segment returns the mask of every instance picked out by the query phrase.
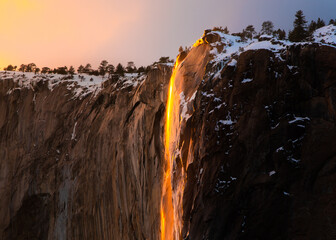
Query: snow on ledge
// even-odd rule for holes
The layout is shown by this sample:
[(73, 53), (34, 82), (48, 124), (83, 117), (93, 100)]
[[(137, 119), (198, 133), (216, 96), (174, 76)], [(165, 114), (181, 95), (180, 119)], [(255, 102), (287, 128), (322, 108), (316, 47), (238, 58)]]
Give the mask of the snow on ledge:
[(313, 40), (316, 42), (324, 43), (327, 44), (336, 45), (336, 26), (332, 25), (328, 25), (328, 26), (323, 27), (316, 30), (313, 35)]
[[(49, 90), (53, 91), (58, 84), (66, 83), (67, 89), (73, 93), (73, 98), (77, 98), (81, 99), (86, 96), (92, 93), (96, 96), (102, 89), (103, 82), (108, 79), (101, 76), (95, 76), (84, 74), (65, 75), (57, 74), (37, 74), (30, 72), (1, 71), (0, 72), (0, 81), (5, 80), (13, 80), (16, 84), (16, 88), (33, 88), (34, 85), (40, 81), (47, 82)], [(130, 74), (126, 73), (125, 76), (119, 78), (118, 83), (120, 83), (121, 89), (131, 86), (136, 87), (145, 80), (145, 75), (138, 76), (138, 74)], [(13, 89), (10, 89), (7, 94), (11, 93)]]

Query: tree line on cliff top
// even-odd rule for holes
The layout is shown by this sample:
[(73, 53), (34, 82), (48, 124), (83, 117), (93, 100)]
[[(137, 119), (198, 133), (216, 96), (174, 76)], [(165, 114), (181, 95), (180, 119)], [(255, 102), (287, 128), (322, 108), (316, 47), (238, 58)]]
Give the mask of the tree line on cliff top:
[[(295, 19), (293, 23), (293, 29), (288, 32), (288, 38), (286, 31), (282, 29), (275, 29), (272, 21), (264, 21), (261, 26), (261, 31), (258, 33), (253, 25), (249, 25), (240, 32), (236, 33), (232, 33), (232, 35), (241, 37), (242, 41), (247, 41), (248, 39), (259, 38), (264, 35), (272, 36), (280, 40), (285, 40), (287, 39), (292, 42), (296, 42), (311, 41), (314, 31), (326, 25), (325, 21), (320, 18), (319, 17), (316, 21), (312, 20), (308, 25), (302, 10), (298, 10), (295, 15)], [(216, 27), (211, 30), (222, 32), (226, 34), (230, 33), (227, 27)], [(330, 19), (328, 25), (336, 25), (336, 19)], [(182, 46), (179, 48), (179, 52), (185, 51)]]
[[(320, 18), (319, 17), (316, 21), (312, 20), (308, 25), (302, 10), (298, 10), (295, 15), (295, 19), (293, 23), (293, 29), (288, 32), (288, 38), (286, 38), (286, 34), (285, 30), (281, 29), (274, 30), (274, 23), (270, 21), (266, 21), (262, 23), (261, 30), (258, 34), (253, 25), (249, 25), (239, 33), (233, 33), (232, 35), (240, 36), (244, 40), (255, 38), (258, 38), (263, 35), (270, 35), (279, 39), (280, 40), (285, 40), (287, 39), (292, 42), (296, 42), (311, 41), (314, 31), (326, 25), (325, 21)], [(336, 19), (330, 19), (329, 25), (336, 25)], [(229, 34), (227, 27), (221, 30)], [(216, 28), (219, 30), (221, 29)]]
[[(80, 65), (77, 69), (77, 74), (85, 74), (97, 76), (106, 76), (110, 77), (114, 75), (124, 76), (125, 73), (135, 73), (139, 74), (146, 73), (157, 63), (171, 63), (174, 61), (167, 57), (161, 57), (158, 62), (156, 62), (151, 65), (146, 67), (142, 66), (137, 68), (134, 62), (128, 62), (125, 68), (120, 62), (116, 67), (112, 64), (111, 64), (106, 60), (102, 60), (98, 68), (94, 70), (89, 62), (85, 65)], [(32, 72), (36, 74), (40, 73), (45, 74), (51, 74), (74, 75), (76, 71), (73, 66), (68, 67), (66, 66), (61, 67), (53, 68), (46, 67), (40, 68), (34, 63), (30, 63), (28, 64), (21, 64), (19, 68), (11, 64), (4, 68), (5, 71), (13, 71), (28, 72)]]
[[(295, 15), (295, 19), (293, 23), (293, 29), (288, 32), (288, 39), (286, 36), (286, 31), (282, 29), (275, 30), (273, 22), (269, 21), (262, 22), (261, 30), (258, 34), (253, 25), (249, 25), (244, 29), (240, 32), (231, 34), (233, 35), (241, 37), (244, 42), (248, 39), (258, 38), (264, 35), (269, 35), (279, 39), (280, 40), (285, 40), (287, 39), (292, 42), (296, 42), (311, 41), (314, 31), (326, 25), (325, 21), (320, 18), (319, 17), (316, 21), (312, 20), (308, 25), (302, 10), (298, 10)], [(218, 30), (228, 34), (229, 32), (227, 28), (216, 27), (212, 30)], [(336, 19), (330, 19), (329, 25), (336, 25)]]
[[(312, 20), (308, 25), (302, 10), (298, 10), (295, 15), (295, 19), (293, 23), (293, 29), (288, 32), (288, 38), (286, 38), (286, 32), (282, 29), (275, 30), (273, 22), (269, 21), (262, 22), (261, 31), (257, 33), (253, 25), (248, 25), (242, 32), (232, 33), (232, 35), (241, 37), (242, 41), (246, 41), (248, 39), (258, 38), (264, 35), (270, 35), (279, 39), (279, 40), (283, 40), (287, 39), (293, 42), (312, 41), (312, 36), (315, 30), (326, 25), (326, 24), (323, 20), (319, 18), (315, 21)], [(101, 61), (98, 69), (93, 69), (91, 64), (89, 63), (85, 65), (80, 65), (77, 70), (77, 74), (86, 74), (98, 76), (98, 75), (111, 77), (113, 75), (117, 75), (124, 76), (125, 73), (147, 73), (152, 67), (154, 65), (158, 63), (171, 63), (174, 61), (166, 57), (161, 57), (158, 62), (156, 62), (151, 65), (146, 67), (142, 66), (138, 68), (135, 66), (134, 62), (128, 62), (125, 68), (120, 62), (116, 67), (105, 60)], [(68, 67), (66, 66), (55, 68), (44, 67), (40, 69), (33, 62), (28, 64), (21, 64), (19, 68), (10, 64), (3, 69), (6, 71), (11, 71), (30, 72), (46, 74), (68, 74), (72, 75), (75, 74), (75, 68), (72, 66)], [(227, 27), (214, 27), (213, 31), (220, 31), (226, 34), (230, 34)], [(330, 19), (329, 24), (332, 24), (336, 26), (336, 19)], [(179, 52), (187, 51), (189, 49), (181, 46)]]

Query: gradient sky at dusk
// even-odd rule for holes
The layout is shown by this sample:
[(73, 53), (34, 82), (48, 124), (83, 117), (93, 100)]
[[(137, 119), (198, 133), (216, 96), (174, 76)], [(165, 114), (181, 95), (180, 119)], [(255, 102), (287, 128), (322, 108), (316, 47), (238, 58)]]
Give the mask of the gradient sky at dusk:
[(283, 0), (279, 1), (269, 0), (165, 0), (117, 0), (0, 0), (0, 67), (2, 68), (10, 63), (16, 65), (33, 62), (40, 67), (47, 66), (52, 67), (84, 64), (91, 63), (95, 68), (101, 60), (105, 59), (114, 64), (120, 62), (124, 64), (128, 61), (134, 61), (137, 66), (151, 64), (162, 56), (176, 57), (179, 46), (188, 46), (195, 42), (202, 34), (205, 29), (215, 26), (227, 26), (231, 32), (238, 32), (249, 24), (253, 24), (259, 31), (262, 21), (269, 20), (274, 22), (276, 28), (280, 27), (287, 30), (292, 28), (293, 16), (297, 10), (302, 9), (308, 21), (321, 17), (328, 22), (330, 18), (336, 18), (336, 0)]

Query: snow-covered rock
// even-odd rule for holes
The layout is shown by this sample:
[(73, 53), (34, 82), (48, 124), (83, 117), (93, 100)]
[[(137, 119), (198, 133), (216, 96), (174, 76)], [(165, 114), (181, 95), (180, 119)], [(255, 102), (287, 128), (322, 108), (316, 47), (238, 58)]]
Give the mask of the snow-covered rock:
[[(1, 71), (0, 72), (0, 80), (12, 80), (16, 84), (15, 88), (31, 88), (39, 82), (46, 82), (50, 91), (53, 91), (55, 87), (66, 82), (68, 90), (72, 91), (75, 98), (82, 98), (86, 96), (91, 93), (95, 95), (99, 93), (103, 87), (103, 82), (107, 80), (107, 78), (100, 76), (96, 76), (84, 74), (65, 75), (57, 74), (37, 74), (30, 72)], [(136, 87), (145, 79), (144, 75), (139, 76), (137, 73), (131, 74), (126, 73), (124, 76), (119, 76), (116, 82), (120, 88), (125, 88), (131, 86)], [(14, 88), (8, 91), (10, 93)]]
[[(201, 39), (196, 42), (193, 46), (194, 48), (203, 43), (207, 43), (212, 47), (210, 52), (211, 58), (210, 63), (219, 73), (226, 65), (235, 66), (235, 59), (237, 59), (241, 53), (250, 50), (257, 50), (264, 49), (269, 50), (275, 53), (276, 57), (281, 59), (280, 53), (285, 51), (289, 47), (295, 45), (305, 45), (313, 43), (316, 43), (324, 45), (336, 46), (336, 26), (332, 25), (329, 25), (316, 30), (314, 34), (311, 42), (304, 42), (296, 43), (285, 40), (280, 40), (273, 36), (269, 35), (263, 35), (256, 39), (250, 39), (244, 40), (240, 37), (226, 34), (219, 30), (207, 30)], [(210, 41), (206, 40), (210, 39)]]
[(336, 46), (336, 26), (332, 25), (328, 25), (328, 26), (323, 27), (316, 30), (313, 35), (313, 41), (316, 42), (328, 44)]

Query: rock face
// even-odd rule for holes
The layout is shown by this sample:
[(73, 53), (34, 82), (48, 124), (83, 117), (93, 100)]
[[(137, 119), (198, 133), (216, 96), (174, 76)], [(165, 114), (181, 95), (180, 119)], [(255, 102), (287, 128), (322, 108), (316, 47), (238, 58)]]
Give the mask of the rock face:
[[(287, 45), (282, 42), (268, 43), (256, 43), (243, 51), (233, 44), (237, 37), (226, 37), (226, 42), (218, 43), (223, 37), (210, 31), (183, 62), (177, 74), (186, 100), (194, 99), (186, 103), (185, 118), (179, 135), (180, 161), (175, 164), (174, 175), (178, 175), (182, 168), (187, 174), (183, 197), (183, 238), (192, 240), (205, 239), (336, 239), (336, 149), (333, 142), (336, 136), (336, 48), (315, 44)], [(12, 79), (0, 80), (0, 239), (160, 239), (160, 206), (164, 168), (164, 124), (168, 85), (172, 68), (166, 65), (159, 65), (157, 69), (152, 70), (137, 87), (106, 81), (99, 93), (86, 94), (82, 99), (69, 89), (66, 81), (54, 87), (52, 91), (48, 88), (48, 81), (39, 81), (29, 87), (22, 88)], [(269, 45), (281, 50), (276, 52), (264, 49), (252, 50)], [(197, 84), (191, 80), (197, 78)], [(239, 53), (231, 54), (231, 50)]]
[(186, 134), (184, 141), (191, 139), (194, 159), (188, 168), (188, 178), (184, 198), (184, 235), (193, 240), (202, 239), (336, 239), (336, 150), (334, 142), (336, 135), (336, 48), (313, 45), (295, 45), (283, 52), (281, 58), (275, 56), (273, 52), (266, 50), (247, 51), (240, 55), (235, 66), (225, 66), (217, 77), (212, 76), (201, 85), (197, 93), (194, 105), (195, 112), (187, 123), (190, 133)]
[(0, 239), (158, 239), (160, 228), (159, 212), (161, 192), (162, 158), (163, 151), (162, 140), (164, 105), (172, 67), (162, 65), (157, 69), (151, 71), (141, 85), (136, 88), (105, 82), (103, 90), (97, 95), (91, 94), (82, 99), (74, 98), (72, 92), (68, 90), (67, 83), (60, 84), (50, 91), (46, 82), (41, 81), (31, 88), (18, 88), (12, 80), (0, 81)]

